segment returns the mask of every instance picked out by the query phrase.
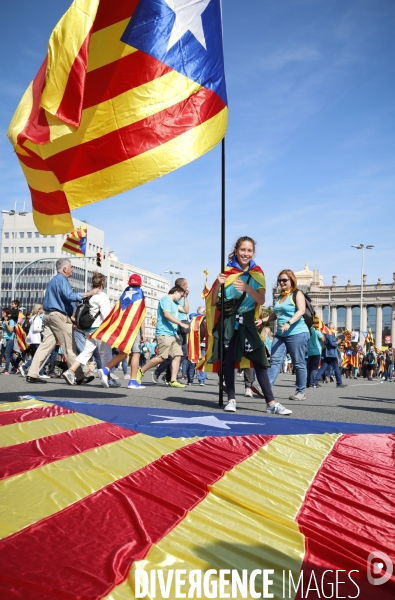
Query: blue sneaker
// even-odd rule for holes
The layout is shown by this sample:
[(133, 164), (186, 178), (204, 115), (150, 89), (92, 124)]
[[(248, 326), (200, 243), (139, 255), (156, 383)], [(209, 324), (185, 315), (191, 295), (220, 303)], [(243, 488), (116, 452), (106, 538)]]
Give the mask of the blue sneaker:
[(98, 370), (98, 375), (101, 381), (102, 386), (107, 388), (111, 387), (109, 385), (109, 369), (105, 367), (103, 368)]
[(145, 386), (142, 385), (137, 382), (138, 381), (134, 379), (130, 379), (129, 383), (128, 384), (128, 388), (131, 389), (145, 389)]
[(108, 386), (106, 387), (114, 387), (116, 388), (121, 387), (121, 383), (115, 380), (111, 377), (112, 378), (108, 378)]

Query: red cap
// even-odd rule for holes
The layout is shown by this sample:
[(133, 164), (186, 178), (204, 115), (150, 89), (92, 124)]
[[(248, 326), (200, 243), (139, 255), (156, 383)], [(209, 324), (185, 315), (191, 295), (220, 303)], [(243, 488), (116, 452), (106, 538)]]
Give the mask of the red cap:
[(140, 287), (142, 284), (142, 280), (140, 275), (136, 274), (132, 274), (129, 278), (128, 283), (129, 286), (133, 286)]

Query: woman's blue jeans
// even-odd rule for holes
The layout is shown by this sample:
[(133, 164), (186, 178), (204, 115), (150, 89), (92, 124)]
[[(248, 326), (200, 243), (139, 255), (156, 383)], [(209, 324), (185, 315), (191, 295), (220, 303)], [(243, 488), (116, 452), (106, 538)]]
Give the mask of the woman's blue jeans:
[(13, 352), (14, 342), (14, 338), (6, 340), (5, 350), (4, 354), (5, 356), (5, 370), (8, 371), (10, 366), (11, 359)]
[(272, 387), (280, 372), (281, 366), (287, 353), (290, 354), (296, 375), (296, 392), (304, 393), (306, 385), (307, 372), (305, 359), (307, 346), (310, 336), (309, 332), (302, 333), (283, 337), (277, 335), (274, 337), (273, 342), (270, 360), (270, 367), (268, 370), (268, 378)]

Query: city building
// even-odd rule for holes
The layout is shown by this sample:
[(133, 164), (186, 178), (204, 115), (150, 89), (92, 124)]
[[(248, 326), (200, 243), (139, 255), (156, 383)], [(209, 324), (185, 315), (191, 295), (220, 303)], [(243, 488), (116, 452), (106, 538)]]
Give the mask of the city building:
[[(147, 309), (146, 326), (146, 335), (150, 338), (155, 337), (155, 328), (153, 324), (156, 320), (158, 301), (170, 288), (169, 280), (162, 276), (122, 262), (112, 252), (105, 248), (104, 232), (88, 223), (73, 219), (76, 227), (87, 225), (87, 245), (86, 258), (78, 258), (61, 250), (67, 235), (43, 235), (38, 232), (34, 224), (32, 213), (3, 214), (0, 250), (0, 306), (9, 307), (12, 299), (18, 299), (24, 310), (30, 310), (35, 302), (42, 302), (47, 284), (56, 273), (55, 263), (58, 258), (68, 257), (73, 265), (73, 274), (69, 281), (75, 292), (82, 292), (91, 286), (92, 272), (100, 271), (107, 277), (107, 291), (111, 301), (114, 305), (127, 285), (128, 278), (132, 272), (139, 273), (142, 277)], [(97, 266), (97, 253), (101, 254), (101, 267)]]
[[(317, 313), (324, 322), (332, 321), (339, 331), (346, 329), (359, 332), (360, 326), (361, 284), (353, 285), (349, 279), (346, 285), (337, 285), (337, 276), (332, 276), (332, 284), (325, 284), (319, 270), (310, 270), (307, 263), (302, 271), (295, 272), (299, 288), (308, 294)], [(379, 278), (376, 284), (367, 284), (367, 275), (363, 275), (363, 291), (362, 332), (366, 332), (371, 327), (377, 348), (395, 342), (395, 272), (392, 283), (383, 284)], [(273, 301), (277, 297), (278, 291), (276, 285), (273, 289)]]

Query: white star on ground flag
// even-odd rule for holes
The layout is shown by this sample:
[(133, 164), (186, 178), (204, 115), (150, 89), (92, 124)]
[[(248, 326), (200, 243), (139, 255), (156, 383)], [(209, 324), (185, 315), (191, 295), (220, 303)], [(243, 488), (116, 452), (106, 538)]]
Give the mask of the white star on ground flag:
[(190, 417), (168, 417), (160, 415), (151, 415), (149, 416), (159, 417), (168, 420), (164, 421), (153, 421), (150, 423), (171, 424), (199, 424), (204, 425), (209, 427), (213, 427), (223, 429), (232, 429), (226, 424), (230, 424), (257, 425), (265, 425), (261, 423), (242, 422), (221, 420), (214, 416)]
[(190, 31), (203, 47), (207, 50), (201, 15), (209, 4), (210, 0), (164, 0), (168, 5), (176, 14), (176, 18), (172, 29), (167, 48), (167, 52), (178, 42), (187, 31)]

